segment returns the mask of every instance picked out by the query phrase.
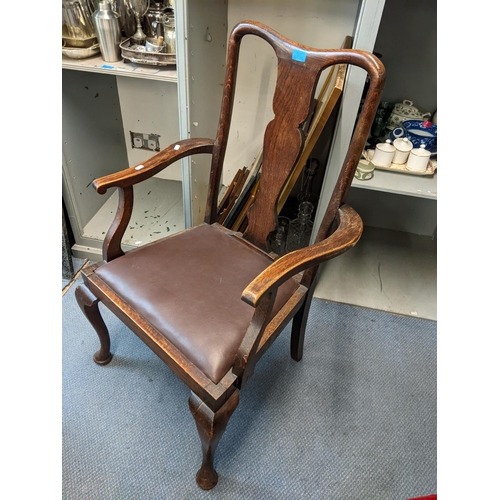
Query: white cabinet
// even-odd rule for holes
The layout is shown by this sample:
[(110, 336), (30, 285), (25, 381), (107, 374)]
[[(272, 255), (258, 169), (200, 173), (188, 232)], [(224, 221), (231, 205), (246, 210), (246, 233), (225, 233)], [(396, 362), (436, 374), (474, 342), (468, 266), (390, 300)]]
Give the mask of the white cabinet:
[[(437, 222), (437, 172), (432, 178), (375, 170), (375, 176), (369, 181), (354, 180), (347, 200), (362, 216), (366, 229), (356, 248), (324, 265), (316, 292), (317, 297), (437, 320), (436, 236)], [(437, 92), (436, 86), (437, 76), (437, 7), (434, 1), (387, 0), (383, 2), (365, 2), (358, 19), (355, 47), (381, 53), (387, 72), (387, 79), (382, 101), (399, 102), (410, 98), (421, 111), (436, 112)], [(364, 83), (364, 76), (353, 70), (348, 76), (344, 95), (342, 112), (333, 142), (319, 210), (325, 210), (328, 194), (333, 188), (342, 158), (348, 145)]]
[[(99, 56), (81, 60), (62, 58), (62, 86), (63, 118), (62, 134), (63, 196), (75, 241), (72, 250), (76, 257), (100, 260), (104, 236), (117, 208), (117, 193), (111, 192), (104, 196), (98, 195), (91, 185), (93, 179), (140, 163), (155, 153), (157, 143), (161, 149), (177, 140), (192, 137), (215, 137), (220, 107), (225, 67), (227, 31), (227, 2), (219, 0), (180, 2), (175, 3), (177, 43), (177, 66), (161, 67), (138, 65), (123, 62), (107, 63)], [(185, 158), (137, 188), (135, 194), (134, 211), (123, 241), (127, 250), (181, 230), (203, 220), (210, 162), (208, 154)], [(141, 139), (150, 149), (141, 149)]]
[[(386, 84), (381, 100), (394, 103), (409, 99), (423, 112), (435, 113), (437, 106), (437, 4), (431, 0), (416, 2), (408, 0), (386, 0), (377, 32), (373, 50), (381, 55), (387, 74)], [(434, 235), (437, 223), (437, 208), (438, 173), (431, 176), (420, 176), (376, 170), (373, 178), (368, 181), (353, 180), (350, 200), (355, 202), (368, 225), (428, 236)]]
[[(435, 112), (437, 97), (436, 82), (436, 57), (437, 7), (434, 1), (413, 2), (406, 0), (388, 0), (386, 1), (365, 1), (358, 17), (354, 42), (354, 48), (380, 52), (387, 71), (386, 84), (382, 99), (389, 102), (400, 102), (405, 99), (411, 99), (424, 111)], [(327, 174), (324, 184), (322, 202), (319, 213), (326, 208), (327, 198), (326, 194), (333, 189), (341, 164), (342, 159), (348, 146), (355, 121), (365, 79), (364, 74), (356, 68), (348, 73), (343, 99), (342, 112), (336, 131), (331, 150)], [(428, 206), (435, 208), (437, 197), (437, 174), (431, 177), (424, 177), (376, 170), (373, 178), (368, 181), (353, 180), (351, 192), (364, 190), (429, 200)], [(407, 231), (421, 234), (432, 235), (436, 225), (436, 216), (429, 224), (425, 232), (417, 231), (413, 222), (419, 215), (420, 210), (407, 217)], [(373, 218), (377, 209), (371, 202), (362, 207), (358, 200), (358, 206), (362, 211), (371, 212), (369, 216)], [(373, 198), (373, 196), (357, 193), (357, 198)], [(424, 214), (428, 220), (431, 208)], [(396, 201), (395, 212), (400, 212)]]

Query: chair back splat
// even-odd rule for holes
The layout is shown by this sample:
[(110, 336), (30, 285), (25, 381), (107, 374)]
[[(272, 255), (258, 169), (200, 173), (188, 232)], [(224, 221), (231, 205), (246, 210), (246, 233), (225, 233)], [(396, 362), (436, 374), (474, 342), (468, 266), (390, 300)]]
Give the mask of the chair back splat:
[(274, 119), (267, 125), (264, 138), (260, 186), (255, 200), (248, 212), (248, 226), (244, 238), (265, 250), (268, 234), (276, 229), (278, 198), (298, 159), (303, 148), (304, 138), (301, 128), (309, 113), (321, 72), (330, 66), (338, 64), (354, 64), (366, 70), (370, 77), (372, 84), (367, 95), (365, 107), (359, 119), (335, 188), (317, 236), (316, 242), (325, 238), (336, 216), (338, 208), (345, 199), (351, 183), (379, 102), (385, 79), (385, 75), (380, 62), (375, 56), (368, 57), (366, 52), (351, 49), (323, 50), (314, 49), (294, 42), (282, 36), (272, 29), (253, 21), (243, 21), (233, 31), (229, 40), (226, 73), (220, 119), (213, 155), (205, 222), (212, 223), (216, 220), (217, 196), (229, 133), (241, 39), (250, 33), (265, 40), (273, 47), (278, 60), (277, 79), (273, 102)]

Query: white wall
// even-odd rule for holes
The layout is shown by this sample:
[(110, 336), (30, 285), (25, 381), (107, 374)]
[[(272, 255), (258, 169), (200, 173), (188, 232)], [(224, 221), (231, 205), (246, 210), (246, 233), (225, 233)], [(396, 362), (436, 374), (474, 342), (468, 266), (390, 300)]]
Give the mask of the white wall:
[[(151, 133), (159, 135), (160, 150), (179, 139), (177, 88), (175, 83), (118, 76), (116, 78), (122, 114), (124, 136), (129, 164), (122, 167), (137, 165), (157, 153), (156, 152), (131, 147), (130, 131), (147, 134)], [(160, 178), (181, 181), (181, 169), (180, 162), (176, 162), (156, 176)]]

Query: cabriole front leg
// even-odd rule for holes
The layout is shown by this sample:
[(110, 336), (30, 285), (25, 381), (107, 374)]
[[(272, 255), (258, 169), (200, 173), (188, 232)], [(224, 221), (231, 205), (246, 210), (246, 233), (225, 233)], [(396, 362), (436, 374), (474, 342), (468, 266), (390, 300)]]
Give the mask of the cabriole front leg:
[(94, 360), (97, 364), (104, 365), (108, 364), (112, 360), (112, 355), (110, 352), (110, 340), (109, 333), (100, 313), (98, 305), (99, 300), (93, 295), (85, 285), (81, 285), (76, 288), (75, 293), (76, 299), (82, 311), (95, 330), (100, 340), (100, 350), (95, 353), (93, 357)]
[(229, 419), (237, 407), (239, 400), (239, 391), (235, 390), (221, 408), (214, 413), (201, 399), (192, 392), (189, 399), (189, 408), (195, 420), (202, 447), (202, 464), (196, 476), (196, 481), (199, 487), (205, 490), (211, 489), (218, 483), (218, 475), (214, 468), (213, 463), (215, 452), (220, 439), (226, 428)]

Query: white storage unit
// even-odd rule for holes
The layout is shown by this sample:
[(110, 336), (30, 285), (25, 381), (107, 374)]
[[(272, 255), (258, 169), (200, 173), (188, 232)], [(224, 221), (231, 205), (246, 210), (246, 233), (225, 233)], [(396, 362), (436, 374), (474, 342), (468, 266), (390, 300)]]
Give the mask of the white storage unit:
[[(161, 148), (176, 140), (192, 137), (215, 137), (224, 77), (227, 39), (232, 26), (243, 19), (252, 19), (268, 25), (284, 35), (303, 44), (320, 48), (339, 47), (347, 34), (354, 37), (354, 48), (373, 51), (383, 19), (395, 8), (394, 1), (374, 0), (255, 0), (176, 0), (177, 64), (175, 68), (163, 69), (119, 63), (106, 64), (98, 57), (80, 61), (63, 58), (63, 193), (76, 242), (72, 250), (76, 256), (100, 260), (102, 241), (116, 206), (111, 193), (107, 196), (97, 195), (90, 184), (93, 178), (137, 164), (153, 153), (131, 147), (130, 131), (158, 135)], [(208, 154), (181, 160), (179, 165), (156, 177), (136, 195), (136, 207), (125, 237), (126, 249), (175, 232), (203, 220), (210, 159)], [(247, 36), (243, 41), (234, 111), (222, 182), (228, 184), (239, 168), (250, 165), (259, 152), (265, 127), (272, 117), (270, 92), (275, 80), (274, 55), (262, 40)], [(354, 181), (349, 201), (362, 215), (366, 225), (385, 231), (397, 230), (430, 238), (436, 227), (437, 176), (426, 179), (377, 171), (373, 180), (366, 182)], [(356, 261), (356, 252), (347, 252), (354, 258), (332, 260), (333, 270), (342, 266), (343, 280), (351, 280), (352, 287), (335, 286), (335, 292), (331, 292), (327, 266), (321, 273), (317, 296), (410, 314), (419, 310), (420, 296), (432, 297), (436, 290), (431, 271), (425, 271), (430, 278), (406, 308), (381, 306), (379, 288), (370, 288)], [(320, 216), (325, 208), (351, 135), (365, 79), (364, 71), (351, 69), (348, 74), (318, 210)], [(392, 270), (385, 270), (397, 281), (401, 260), (388, 258), (387, 264)], [(407, 0), (400, 0), (410, 17), (415, 6)], [(431, 19), (435, 9), (434, 2), (427, 0), (418, 4), (429, 4)], [(407, 262), (413, 262), (411, 256), (416, 254), (409, 245)], [(373, 268), (364, 271), (367, 276), (373, 274)], [(401, 241), (393, 247), (401, 250)]]
[[(387, 74), (386, 87), (382, 96), (382, 101), (399, 102), (405, 99), (412, 99), (426, 111), (435, 112), (437, 104), (436, 76), (437, 40), (437, 4), (431, 0), (416, 3), (409, 0), (388, 0), (382, 1), (363, 2), (356, 28), (353, 47), (382, 53), (382, 60), (386, 67)], [(318, 210), (320, 214), (326, 209), (327, 195), (333, 188), (352, 133), (365, 80), (364, 73), (353, 67), (347, 76), (342, 108), (342, 112), (333, 141), (327, 174), (323, 188), (322, 201)], [(430, 210), (435, 212), (437, 196), (437, 174), (431, 177), (376, 170), (373, 178), (368, 181), (353, 180), (352, 192), (362, 189), (400, 195), (406, 197), (428, 199)], [(378, 208), (372, 203), (364, 205), (357, 203), (361, 211), (372, 212)], [(429, 226), (432, 230), (419, 234), (432, 235), (436, 226), (436, 216)], [(407, 231), (413, 232), (412, 219), (416, 214), (409, 213)], [(401, 212), (396, 205), (395, 212)]]
[[(177, 45), (177, 65), (164, 67), (138, 65), (122, 62), (106, 64), (99, 55), (88, 59), (76, 60), (63, 57), (62, 64), (63, 110), (63, 195), (75, 241), (72, 251), (75, 256), (95, 260), (102, 259), (102, 242), (117, 207), (116, 194), (111, 192), (103, 196), (97, 194), (91, 185), (93, 179), (140, 163), (155, 153), (157, 139), (160, 149), (178, 140), (192, 137), (215, 137), (220, 106), (225, 68), (227, 29), (227, 2), (221, 0), (181, 2), (175, 2)], [(210, 162), (210, 155), (198, 155), (192, 158), (186, 158), (166, 169), (138, 189), (135, 194), (134, 211), (123, 241), (126, 250), (174, 233), (203, 220)], [(141, 141), (141, 134), (145, 145), (152, 141), (150, 150), (133, 147), (133, 139)]]
[[(347, 200), (360, 214), (366, 227), (365, 233), (355, 248), (323, 266), (315, 296), (352, 304), (435, 320), (437, 319), (437, 172), (431, 177), (376, 170), (371, 181), (354, 180)], [(386, 87), (381, 99), (390, 102), (401, 102), (405, 99), (413, 100), (420, 110), (433, 113), (437, 106), (437, 7), (434, 1), (387, 0), (383, 2), (365, 2), (358, 24), (358, 34), (355, 38), (355, 47), (380, 52), (387, 71)], [(353, 71), (348, 74), (341, 116), (331, 150), (329, 165), (324, 183), (319, 212), (325, 209), (328, 193), (332, 191), (339, 167), (339, 160), (345, 152), (349, 141), (364, 83), (364, 77)]]

